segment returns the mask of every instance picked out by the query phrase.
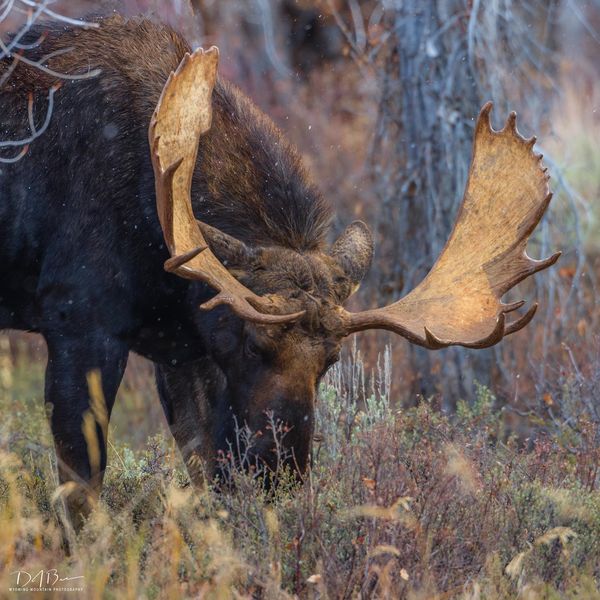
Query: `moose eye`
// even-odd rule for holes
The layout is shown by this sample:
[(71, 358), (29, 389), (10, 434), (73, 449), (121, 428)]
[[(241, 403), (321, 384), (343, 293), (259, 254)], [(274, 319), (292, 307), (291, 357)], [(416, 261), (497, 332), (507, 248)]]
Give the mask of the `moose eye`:
[(261, 349), (248, 335), (245, 340), (244, 351), (247, 357), (256, 358), (261, 356)]

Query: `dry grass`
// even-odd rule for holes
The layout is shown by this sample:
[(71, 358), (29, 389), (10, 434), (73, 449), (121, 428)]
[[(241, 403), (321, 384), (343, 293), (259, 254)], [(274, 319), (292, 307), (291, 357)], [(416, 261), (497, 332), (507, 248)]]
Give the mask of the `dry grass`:
[[(6, 417), (0, 430), (0, 596), (15, 584), (15, 571), (34, 573), (56, 569), (62, 578), (82, 575), (85, 598), (292, 597), (313, 598), (516, 598), (600, 597), (600, 486), (597, 426), (582, 417), (564, 438), (540, 436), (524, 447), (506, 432), (506, 421), (488, 389), (479, 388), (475, 405), (460, 404), (456, 416), (444, 416), (423, 401), (415, 408), (400, 410), (388, 395), (391, 377), (389, 356), (372, 381), (365, 378), (359, 353), (355, 350), (331, 373), (320, 394), (313, 468), (303, 485), (284, 482), (275, 495), (265, 493), (258, 479), (233, 472), (235, 492), (192, 491), (172, 441), (146, 421), (136, 443), (124, 431), (140, 426), (138, 398), (126, 391), (119, 397), (119, 419), (109, 433), (111, 448), (105, 490), (70, 557), (64, 551), (53, 455), (41, 397), (41, 370), (18, 360), (12, 365), (4, 352), (0, 409)], [(156, 398), (143, 398), (147, 405), (157, 404)]]

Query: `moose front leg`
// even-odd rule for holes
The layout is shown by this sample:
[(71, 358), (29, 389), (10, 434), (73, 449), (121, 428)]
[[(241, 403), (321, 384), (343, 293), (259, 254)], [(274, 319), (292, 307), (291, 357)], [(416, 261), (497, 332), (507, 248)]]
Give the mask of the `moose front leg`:
[(73, 489), (66, 490), (65, 499), (67, 514), (76, 531), (80, 529), (99, 494), (106, 465), (106, 431), (117, 391), (126, 365), (128, 351), (125, 346), (101, 333), (93, 334), (60, 334), (45, 335), (49, 351), (46, 375), (45, 398), (50, 414), (50, 422), (55, 443), (60, 483), (74, 482)]
[(214, 406), (221, 378), (220, 372), (210, 359), (202, 359), (195, 362), (176, 367), (156, 365), (156, 377), (160, 400), (172, 433), (178, 445), (193, 484), (199, 488), (210, 480), (215, 467), (216, 455), (216, 447), (214, 441)]

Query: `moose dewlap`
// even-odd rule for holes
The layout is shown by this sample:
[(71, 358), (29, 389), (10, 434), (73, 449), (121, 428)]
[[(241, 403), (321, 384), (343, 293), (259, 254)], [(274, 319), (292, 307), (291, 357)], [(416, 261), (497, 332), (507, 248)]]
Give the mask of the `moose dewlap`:
[[(217, 77), (218, 50), (192, 52), (184, 40), (170, 29), (145, 20), (98, 20), (98, 27), (85, 30), (46, 27), (32, 30), (22, 44), (41, 43), (32, 51), (49, 57), (44, 74), (25, 63), (1, 60), (0, 129), (20, 140), (28, 126), (32, 110), (53, 102), (49, 127), (21, 159), (1, 166), (0, 177), (0, 327), (38, 331), (49, 345), (46, 389), (62, 482), (75, 481), (68, 503), (77, 523), (100, 488), (106, 463), (106, 428), (129, 353), (133, 350), (154, 362), (161, 404), (194, 481), (215, 476), (231, 463), (274, 471), (284, 464), (301, 474), (309, 462), (317, 384), (337, 358), (342, 340), (352, 333), (372, 328), (388, 329), (432, 350), (454, 344), (477, 348), (489, 346), (525, 326), (534, 315), (536, 304), (520, 316), (510, 317), (523, 303), (502, 304), (503, 295), (521, 280), (556, 262), (558, 254), (539, 262), (526, 256), (526, 243), (550, 202), (547, 174), (533, 148), (536, 139), (524, 140), (517, 132), (514, 112), (500, 132), (490, 128), (491, 103), (484, 106), (477, 122), (469, 180), (451, 237), (426, 279), (406, 296), (386, 307), (352, 313), (342, 307), (368, 271), (373, 256), (373, 240), (366, 225), (356, 221), (328, 248), (331, 208), (307, 178), (297, 154), (279, 130), (237, 89)], [(98, 68), (98, 76), (71, 82), (69, 76)], [(88, 374), (98, 383), (91, 403)], [(98, 396), (106, 406), (98, 411)]]

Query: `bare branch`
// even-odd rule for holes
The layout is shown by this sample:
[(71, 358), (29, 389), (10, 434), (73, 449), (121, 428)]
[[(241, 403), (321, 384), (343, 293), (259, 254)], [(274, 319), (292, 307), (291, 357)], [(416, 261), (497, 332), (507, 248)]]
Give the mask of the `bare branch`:
[(20, 161), (27, 154), (29, 150), (29, 146), (27, 144), (15, 157), (11, 158), (4, 158), (0, 157), (0, 164), (13, 164)]
[(0, 6), (0, 10), (4, 11), (0, 14), (0, 23), (6, 20), (6, 19), (10, 13), (14, 5), (15, 1), (16, 0), (5, 0)]
[[(85, 73), (77, 74), (69, 74), (56, 71), (45, 66), (43, 63), (47, 61), (47, 57), (43, 57), (37, 61), (29, 59), (24, 56), (16, 54), (14, 58), (18, 61), (33, 67), (46, 74), (52, 77), (64, 80), (81, 80), (95, 77), (100, 74), (101, 70), (99, 69), (94, 69)], [(1, 49), (3, 44), (0, 41), (0, 47)], [(57, 55), (59, 53), (53, 53), (53, 55)]]
[(592, 27), (581, 10), (581, 9), (574, 0), (568, 0), (569, 9), (570, 9), (587, 32), (591, 36), (594, 41), (600, 44), (600, 34), (597, 30)]
[(46, 34), (44, 31), (36, 41), (29, 44), (16, 44), (15, 48), (19, 50), (32, 50), (39, 47), (41, 44), (46, 38)]
[(36, 128), (33, 110), (33, 95), (30, 95), (28, 102), (28, 118), (31, 135), (23, 139), (11, 141), (0, 141), (0, 149), (11, 148), (17, 148), (22, 147), (21, 152), (16, 156), (8, 159), (0, 157), (0, 163), (12, 163), (16, 162), (26, 154), (31, 143), (44, 134), (50, 123), (54, 106), (54, 96), (56, 92), (62, 85), (58, 84), (50, 88), (48, 96), (48, 106), (45, 119), (41, 127)]
[(58, 21), (79, 27), (86, 28), (95, 28), (99, 27), (99, 23), (90, 22), (79, 19), (74, 19), (64, 15), (55, 12), (48, 8), (47, 5), (52, 3), (53, 0), (46, 0), (42, 3), (35, 2), (34, 0), (18, 0), (28, 6), (34, 8), (41, 8), (41, 12), (52, 19)]
[[(4, 21), (13, 13), (22, 13), (26, 15), (26, 19), (16, 34), (7, 43), (0, 38), (0, 61), (12, 58), (12, 62), (0, 78), (0, 89), (5, 85), (20, 63), (33, 68), (50, 77), (60, 80), (69, 80), (74, 81), (88, 79), (96, 76), (100, 73), (100, 69), (91, 69), (83, 73), (68, 73), (60, 72), (48, 66), (49, 60), (73, 51), (73, 48), (67, 48), (48, 53), (39, 58), (30, 58), (26, 53), (40, 48), (47, 35), (43, 32), (32, 42), (21, 41), (43, 17), (48, 18), (54, 21), (85, 28), (96, 28), (99, 24), (71, 18), (53, 11), (48, 7), (54, 0), (44, 0), (40, 2), (33, 0), (3, 0), (0, 6), (0, 23)], [(29, 96), (27, 111), (30, 135), (21, 139), (0, 141), (0, 150), (11, 148), (19, 148), (19, 152), (13, 157), (0, 157), (0, 164), (12, 164), (18, 162), (27, 154), (30, 144), (43, 135), (48, 128), (51, 120), (54, 104), (54, 96), (62, 84), (58, 82), (50, 88), (48, 94), (48, 106), (43, 124), (39, 127), (36, 126), (33, 105), (33, 95)]]
[(277, 53), (274, 35), (275, 26), (273, 20), (272, 8), (269, 0), (256, 0), (260, 13), (261, 22), (265, 41), (265, 48), (268, 57), (273, 66), (282, 77), (289, 77), (293, 74), (282, 61)]

